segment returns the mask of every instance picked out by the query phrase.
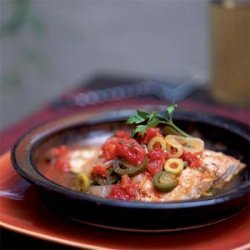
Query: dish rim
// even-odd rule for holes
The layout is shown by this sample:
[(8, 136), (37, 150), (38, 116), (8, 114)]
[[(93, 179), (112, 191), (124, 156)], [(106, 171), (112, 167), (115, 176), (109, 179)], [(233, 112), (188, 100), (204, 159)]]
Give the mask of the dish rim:
[[(11, 149), (11, 161), (15, 171), (28, 181), (34, 185), (67, 197), (71, 199), (82, 200), (82, 201), (86, 200), (89, 202), (116, 207), (121, 207), (142, 209), (168, 209), (172, 210), (184, 208), (193, 208), (199, 206), (209, 206), (242, 197), (250, 192), (250, 182), (245, 183), (236, 188), (230, 190), (230, 191), (212, 198), (201, 199), (197, 200), (190, 200), (166, 202), (154, 202), (128, 201), (109, 199), (92, 195), (79, 192), (60, 185), (50, 180), (41, 174), (32, 163), (31, 158), (31, 152), (33, 147), (41, 140), (55, 133), (63, 130), (72, 129), (81, 125), (95, 125), (106, 122), (125, 121), (123, 120), (136, 111), (133, 109), (124, 109), (126, 110), (100, 112), (95, 114), (86, 120), (86, 114), (83, 113), (68, 115), (45, 122), (25, 132), (17, 141)], [(197, 121), (212, 125), (218, 126), (231, 131), (237, 129), (233, 132), (250, 142), (250, 128), (245, 124), (222, 116), (207, 114), (196, 112), (178, 111), (173, 117), (181, 120), (189, 119), (194, 122)], [(34, 171), (35, 177), (31, 175), (29, 171), (25, 170), (19, 165), (16, 153), (22, 142), (28, 137), (34, 135), (29, 143), (29, 151), (26, 150), (26, 164), (30, 165)], [(45, 129), (44, 133), (34, 136), (39, 129)]]

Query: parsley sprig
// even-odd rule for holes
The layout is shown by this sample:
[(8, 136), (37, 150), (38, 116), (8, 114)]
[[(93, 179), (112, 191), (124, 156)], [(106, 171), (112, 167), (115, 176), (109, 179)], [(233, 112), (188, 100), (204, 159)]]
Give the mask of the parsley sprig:
[(155, 112), (148, 113), (148, 112), (137, 110), (137, 114), (128, 118), (127, 123), (130, 124), (135, 124), (136, 126), (134, 130), (132, 132), (132, 136), (134, 136), (138, 133), (142, 134), (143, 135), (146, 131), (149, 128), (158, 126), (160, 124), (165, 124), (167, 128), (168, 127), (173, 130), (177, 133), (183, 136), (188, 137), (189, 135), (182, 130), (177, 126), (174, 124), (173, 117), (173, 113), (175, 109), (176, 107), (177, 109), (177, 104), (173, 104), (173, 105), (168, 106), (166, 110), (166, 117), (164, 117)]

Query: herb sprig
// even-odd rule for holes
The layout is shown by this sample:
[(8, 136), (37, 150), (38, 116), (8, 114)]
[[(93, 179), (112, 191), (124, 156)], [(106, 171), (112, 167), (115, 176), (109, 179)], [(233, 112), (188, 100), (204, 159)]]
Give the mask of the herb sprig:
[(166, 109), (166, 117), (164, 117), (154, 112), (149, 113), (144, 111), (138, 110), (137, 109), (137, 114), (128, 118), (127, 123), (130, 124), (135, 124), (136, 126), (134, 130), (132, 132), (132, 136), (134, 136), (138, 133), (142, 134), (143, 135), (146, 131), (149, 128), (158, 126), (160, 124), (165, 124), (167, 128), (169, 128), (173, 130), (177, 133), (183, 136), (188, 137), (189, 135), (182, 130), (177, 126), (174, 124), (173, 117), (173, 113), (176, 108), (177, 108), (177, 104), (169, 105)]

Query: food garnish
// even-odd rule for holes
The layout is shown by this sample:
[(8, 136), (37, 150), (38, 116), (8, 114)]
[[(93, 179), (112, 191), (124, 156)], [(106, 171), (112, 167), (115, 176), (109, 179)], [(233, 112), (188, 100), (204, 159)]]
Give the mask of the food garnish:
[(178, 106), (177, 104), (173, 104), (167, 107), (165, 112), (166, 116), (162, 116), (154, 112), (149, 113), (144, 111), (138, 110), (137, 109), (137, 114), (128, 118), (127, 123), (130, 124), (135, 124), (136, 128), (132, 131), (132, 135), (133, 137), (138, 133), (144, 135), (148, 128), (156, 127), (161, 124), (167, 125), (166, 126), (166, 130), (169, 129), (172, 131), (185, 137), (188, 137), (189, 135), (178, 127), (174, 122), (173, 119), (173, 113)]

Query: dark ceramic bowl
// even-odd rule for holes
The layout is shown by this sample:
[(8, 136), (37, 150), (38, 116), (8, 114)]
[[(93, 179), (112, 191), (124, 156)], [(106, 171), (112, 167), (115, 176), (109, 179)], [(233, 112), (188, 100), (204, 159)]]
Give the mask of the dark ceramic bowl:
[[(237, 185), (212, 198), (177, 202), (152, 203), (146, 202), (131, 202), (107, 199), (78, 192), (57, 184), (44, 177), (37, 168), (38, 163), (49, 148), (62, 144), (69, 144), (78, 143), (83, 145), (90, 140), (94, 143), (102, 143), (104, 138), (110, 135), (117, 129), (126, 128), (125, 119), (135, 112), (130, 110), (106, 113), (95, 117), (89, 118), (82, 114), (66, 117), (60, 120), (52, 121), (40, 126), (25, 134), (17, 143), (12, 150), (11, 157), (14, 168), (24, 178), (35, 185), (40, 196), (55, 212), (81, 222), (101, 227), (123, 230), (150, 232), (174, 231), (204, 226), (224, 220), (236, 214), (249, 205), (250, 191), (250, 170), (248, 165), (240, 175)], [(199, 133), (209, 147), (215, 150), (220, 150), (239, 159), (249, 165), (249, 127), (240, 123), (220, 117), (195, 113), (180, 113), (175, 114), (175, 120), (177, 124), (189, 133)]]

